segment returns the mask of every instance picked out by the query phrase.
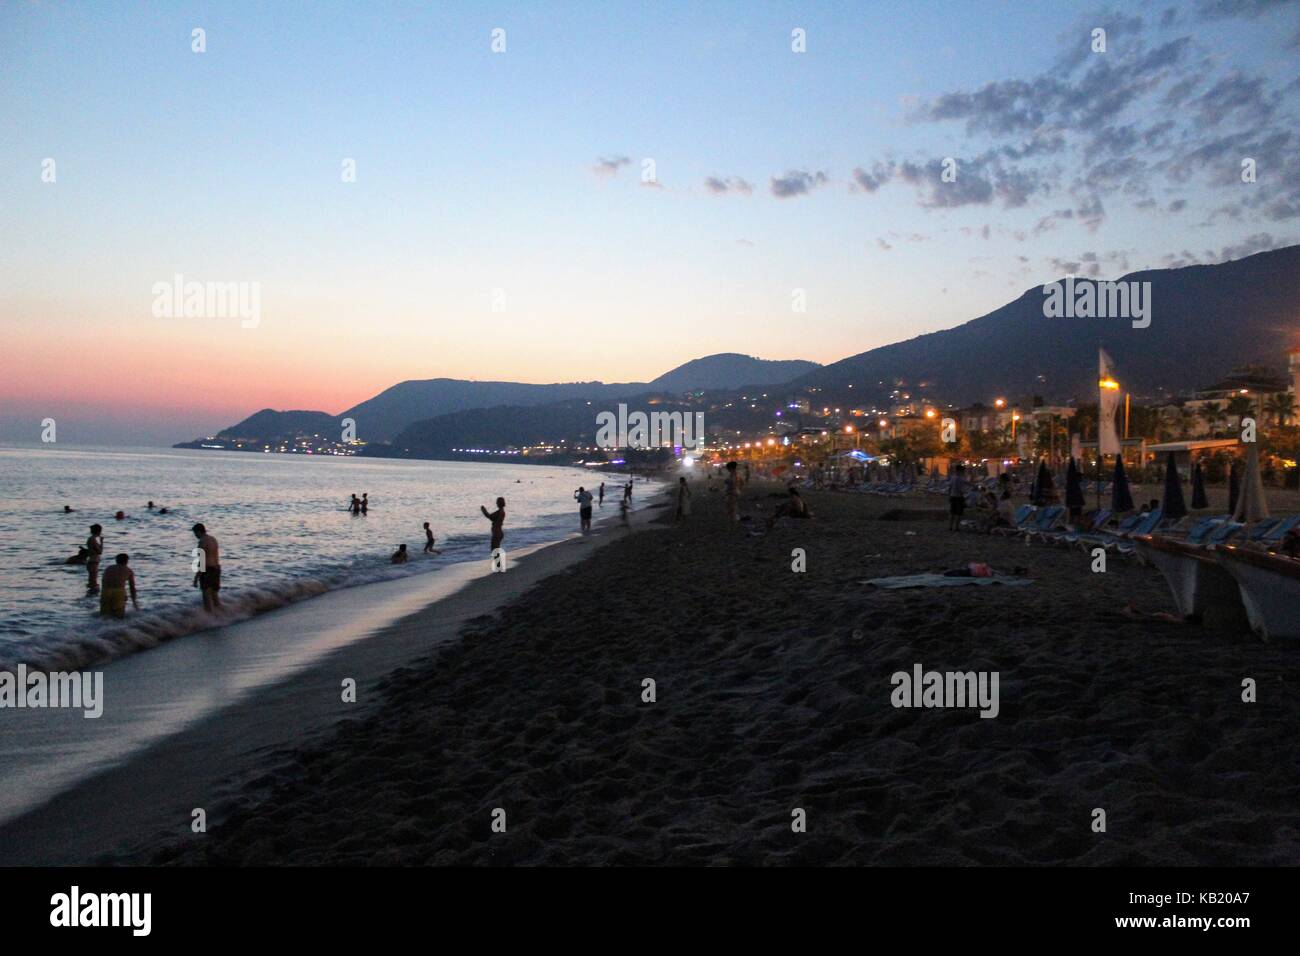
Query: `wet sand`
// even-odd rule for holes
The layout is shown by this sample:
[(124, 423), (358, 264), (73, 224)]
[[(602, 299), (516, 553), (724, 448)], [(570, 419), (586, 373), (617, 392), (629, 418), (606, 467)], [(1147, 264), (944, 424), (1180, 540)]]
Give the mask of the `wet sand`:
[[(946, 529), (943, 500), (808, 492), (815, 520), (779, 523), (769, 535), (751, 536), (725, 520), (722, 496), (697, 485), (693, 516), (620, 537), (581, 562), (568, 564), (504, 607), (466, 622), (459, 640), (446, 640), (378, 685), (379, 703), (300, 746), (262, 754), (258, 777), (235, 791), (210, 833), (150, 836), (135, 858), (186, 864), (1155, 864), (1300, 864), (1300, 648), (1261, 643), (1239, 627), (1174, 623), (1152, 616), (1174, 609), (1161, 577), (1152, 569), (1113, 558), (1106, 573), (1091, 573), (1088, 554)], [(975, 709), (905, 709), (891, 705), (891, 675), (920, 663), (926, 670), (999, 672), (1000, 714), (983, 720)], [(974, 560), (1029, 568), (1033, 585), (886, 591), (860, 584), (865, 578), (946, 569)], [(770, 485), (747, 487), (742, 509), (759, 527), (777, 502)], [(389, 629), (396, 641), (448, 616), (435, 605)], [(1241, 702), (1241, 682), (1249, 676), (1258, 684), (1258, 703)], [(806, 550), (807, 572), (790, 570), (794, 548)], [(807, 833), (791, 832), (795, 808), (806, 812)], [(1106, 811), (1106, 832), (1093, 832), (1096, 807)], [(656, 702), (642, 700), (646, 678), (655, 680)], [(492, 829), (496, 809), (504, 810), (505, 833)]]

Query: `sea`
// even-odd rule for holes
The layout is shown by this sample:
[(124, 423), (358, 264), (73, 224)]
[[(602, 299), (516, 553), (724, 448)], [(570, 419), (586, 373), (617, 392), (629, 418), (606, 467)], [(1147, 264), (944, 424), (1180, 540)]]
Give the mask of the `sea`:
[[(507, 498), (506, 560), (580, 534), (575, 489), (606, 483), (605, 505), (597, 508), (594, 535), (614, 533), (623, 476), (571, 467), (327, 457), (192, 450), (0, 446), (0, 673), (58, 672), (102, 682), (102, 712), (87, 720), (86, 707), (0, 707), (0, 827), (77, 786), (92, 786), (97, 775), (145, 756), (150, 748), (268, 686), (295, 686), (296, 674), (491, 573), (488, 524), (479, 508)], [(140, 606), (121, 621), (98, 617), (98, 598), (87, 594), (85, 567), (66, 565), (95, 522), (103, 526), (105, 564), (125, 552), (136, 575)], [(194, 524), (200, 522), (219, 540), (224, 611), (207, 614), (193, 583)], [(655, 484), (636, 481), (633, 511), (647, 506)], [(347, 508), (352, 493), (369, 495), (368, 514), (356, 517)], [(424, 555), (424, 521), (431, 523), (441, 555)], [(410, 558), (404, 566), (389, 562), (399, 543), (406, 543)]]
[[(560, 539), (579, 530), (575, 488), (606, 480), (606, 515), (616, 510), (619, 478), (577, 468), (170, 449), (67, 448), (54, 445), (0, 448), (0, 669), (21, 663), (53, 670), (95, 665), (325, 593), (380, 581), (438, 573), (463, 562), (489, 562), (489, 525), (478, 508), (494, 509), (497, 496), (507, 498), (505, 552)], [(103, 526), (103, 569), (120, 553), (129, 553), (141, 604), (123, 621), (98, 617), (98, 597), (87, 593), (85, 567), (66, 564), (97, 523)], [(223, 614), (206, 614), (193, 581), (194, 524), (201, 522), (220, 543)], [(368, 513), (356, 517), (348, 509), (351, 494), (368, 494)], [(423, 554), (426, 520), (435, 534), (440, 556)], [(409, 563), (393, 566), (389, 557), (405, 542)]]

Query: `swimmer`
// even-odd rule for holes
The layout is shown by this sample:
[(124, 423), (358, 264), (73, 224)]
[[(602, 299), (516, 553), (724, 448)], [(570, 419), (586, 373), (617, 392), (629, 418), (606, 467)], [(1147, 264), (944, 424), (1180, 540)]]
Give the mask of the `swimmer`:
[(100, 561), (103, 553), (102, 526), (97, 523), (89, 527), (91, 533), (86, 542), (85, 548), (87, 552), (86, 564), (88, 576), (88, 593), (99, 593), (98, 573)]
[(128, 587), (133, 608), (139, 610), (134, 572), (128, 566), (129, 554), (123, 553), (116, 556), (114, 565), (104, 571), (100, 607), (100, 616), (110, 616), (121, 619), (125, 617), (127, 594)]
[(407, 563), (409, 557), (406, 544), (403, 543), (398, 545), (398, 550), (394, 552), (390, 559), (392, 564), (400, 564)]

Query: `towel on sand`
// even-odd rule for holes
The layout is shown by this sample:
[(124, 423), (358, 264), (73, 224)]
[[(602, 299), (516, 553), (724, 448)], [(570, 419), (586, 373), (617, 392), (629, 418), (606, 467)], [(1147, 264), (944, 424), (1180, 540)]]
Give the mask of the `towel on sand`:
[(952, 576), (935, 573), (917, 574), (878, 578), (859, 582), (881, 588), (892, 589), (924, 587), (942, 587), (1003, 584), (1010, 585), (1026, 585), (1034, 583), (1030, 578), (1005, 576), (989, 577)]

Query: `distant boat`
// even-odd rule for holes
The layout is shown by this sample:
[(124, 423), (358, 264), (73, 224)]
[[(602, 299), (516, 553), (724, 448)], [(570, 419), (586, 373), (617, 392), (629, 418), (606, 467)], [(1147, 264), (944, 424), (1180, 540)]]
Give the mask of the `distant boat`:
[(1300, 640), (1300, 560), (1266, 551), (1225, 546), (1214, 551), (1217, 562), (1236, 582), (1252, 629), (1265, 640), (1281, 639)]

